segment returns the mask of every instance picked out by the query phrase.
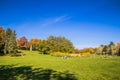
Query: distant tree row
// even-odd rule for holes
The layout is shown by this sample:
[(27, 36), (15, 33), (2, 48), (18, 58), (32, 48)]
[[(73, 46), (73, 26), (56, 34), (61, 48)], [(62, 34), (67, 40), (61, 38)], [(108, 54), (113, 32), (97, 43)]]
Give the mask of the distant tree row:
[(17, 43), (18, 49), (27, 50), (31, 49), (32, 50), (38, 50), (39, 45), (41, 41), (40, 39), (34, 38), (29, 41), (27, 39), (24, 35), (23, 37), (22, 37), (18, 39), (17, 38)]
[(26, 37), (22, 37), (18, 39), (17, 40), (15, 31), (13, 31), (9, 28), (6, 29), (6, 32), (1, 26), (0, 28), (0, 55), (8, 54), (13, 55), (17, 54), (18, 50), (18, 49), (27, 50), (32, 50), (30, 51), (34, 50), (38, 51), (42, 54), (49, 54), (57, 52), (60, 53), (58, 52), (67, 53), (75, 53), (83, 55), (87, 54), (86, 55), (96, 54), (101, 55), (120, 55), (120, 42), (116, 43), (118, 44), (116, 45), (112, 42), (111, 41), (109, 45), (101, 45), (97, 48), (89, 48), (79, 49), (75, 49), (71, 41), (67, 39), (64, 37), (59, 37), (61, 36), (57, 37), (53, 36), (48, 37), (48, 39), (46, 40), (42, 40), (34, 38), (29, 41), (28, 41)]
[(6, 32), (1, 26), (0, 28), (0, 55), (8, 54), (13, 55), (15, 55), (17, 52), (17, 48), (16, 35), (15, 31), (13, 31), (9, 28), (7, 28)]
[(58, 52), (73, 53), (74, 51), (74, 47), (71, 41), (68, 40), (64, 37), (59, 37), (51, 36), (46, 40), (32, 39), (28, 42), (29, 41), (25, 38), (27, 37), (22, 37), (19, 39), (17, 39), (17, 45), (19, 49), (24, 49), (37, 50), (42, 54), (49, 54), (54, 52)]
[(111, 41), (109, 45), (100, 45), (96, 50), (96, 54), (100, 54), (107, 55), (105, 54), (110, 55), (120, 55), (120, 42), (116, 43), (118, 44), (116, 45), (112, 42)]
[(120, 42), (116, 43), (118, 44), (116, 45), (112, 42), (111, 42), (107, 45), (101, 45), (97, 48), (85, 48), (80, 50), (76, 50), (77, 52), (78, 53), (83, 54), (87, 53), (92, 54), (105, 55), (116, 55), (120, 56)]

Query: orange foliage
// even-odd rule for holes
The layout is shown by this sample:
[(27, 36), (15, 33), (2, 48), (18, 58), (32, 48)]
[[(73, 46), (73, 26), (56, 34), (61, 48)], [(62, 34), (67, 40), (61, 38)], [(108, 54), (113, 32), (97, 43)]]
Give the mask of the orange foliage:
[(27, 37), (23, 37), (19, 39), (17, 39), (17, 45), (19, 49), (28, 49), (29, 48), (29, 44), (26, 38)]
[(40, 40), (35, 38), (31, 39), (29, 43), (31, 44), (29, 45), (32, 45), (37, 46), (40, 42)]

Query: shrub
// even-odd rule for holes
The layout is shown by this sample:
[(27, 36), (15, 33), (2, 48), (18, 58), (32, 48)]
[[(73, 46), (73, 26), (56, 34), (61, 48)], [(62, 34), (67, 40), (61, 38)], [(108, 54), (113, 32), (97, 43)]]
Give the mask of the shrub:
[(60, 57), (64, 56), (68, 56), (68, 53), (58, 52), (53, 52), (55, 53), (51, 53), (50, 55)]
[(81, 57), (81, 54), (70, 54), (67, 56), (72, 57)]
[(85, 52), (87, 53), (82, 53), (83, 58), (84, 57), (88, 57), (91, 56), (90, 52)]

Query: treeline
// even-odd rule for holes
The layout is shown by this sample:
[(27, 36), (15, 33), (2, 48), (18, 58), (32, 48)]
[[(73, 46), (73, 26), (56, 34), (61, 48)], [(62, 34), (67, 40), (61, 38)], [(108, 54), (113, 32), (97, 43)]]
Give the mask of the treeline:
[(79, 53), (83, 55), (86, 55), (84, 54), (89, 55), (93, 54), (102, 55), (116, 55), (120, 56), (120, 43), (119, 41), (116, 45), (112, 42), (111, 42), (107, 45), (100, 45), (99, 47), (95, 48), (86, 48), (79, 50), (77, 50), (77, 53)]
[[(101, 45), (97, 48), (89, 48), (79, 49), (75, 49), (75, 47), (74, 47), (72, 42), (64, 37), (58, 36), (60, 37), (51, 36), (47, 38), (49, 39), (45, 40), (42, 40), (34, 38), (29, 41), (28, 41), (26, 37), (16, 38), (16, 34), (14, 30), (13, 32), (9, 27), (6, 31), (1, 27), (0, 28), (0, 55), (10, 54), (11, 55), (15, 55), (17, 54), (19, 49), (24, 50), (31, 50), (29, 51), (35, 50), (40, 52), (38, 53), (45, 54), (51, 54), (52, 52), (52, 55), (65, 55), (71, 53), (73, 56), (90, 56), (91, 54), (106, 55), (120, 55), (120, 43), (119, 41), (116, 45), (112, 42), (109, 43), (111, 44), (105, 45)], [(72, 54), (77, 54), (75, 55)]]
[(24, 50), (32, 50), (30, 51), (35, 50), (40, 52), (38, 53), (44, 54), (48, 54), (56, 52), (70, 53), (74, 53), (74, 47), (71, 41), (67, 39), (64, 37), (59, 37), (61, 36), (57, 37), (53, 36), (48, 37), (48, 39), (46, 40), (42, 40), (34, 38), (29, 41), (28, 41), (26, 37), (16, 38), (16, 34), (14, 30), (13, 32), (9, 27), (6, 31), (1, 27), (0, 28), (0, 54), (3, 55), (8, 54), (12, 55), (16, 55), (17, 54), (19, 49)]
[(64, 37), (59, 37), (51, 36), (46, 40), (32, 39), (28, 42), (26, 38), (27, 37), (22, 37), (19, 39), (17, 39), (17, 45), (19, 49), (27, 49), (25, 50), (30, 49), (32, 52), (32, 50), (36, 50), (40, 52), (42, 54), (49, 54), (55, 52), (71, 53), (74, 53), (74, 47), (71, 41), (70, 41)]
[(100, 45), (96, 50), (96, 54), (98, 54), (101, 55), (99, 54), (106, 55), (119, 55), (120, 57), (120, 43), (119, 41), (116, 45), (112, 42), (111, 42), (107, 45)]

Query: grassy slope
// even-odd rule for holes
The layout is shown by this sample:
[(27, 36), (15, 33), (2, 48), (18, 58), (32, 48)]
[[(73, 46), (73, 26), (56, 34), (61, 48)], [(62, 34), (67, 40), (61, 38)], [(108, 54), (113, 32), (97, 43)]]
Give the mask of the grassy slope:
[[(0, 66), (1, 64), (0, 71), (0, 77), (2, 77), (2, 79), (6, 79), (6, 80), (8, 79), (4, 77), (7, 76), (8, 76), (9, 79), (22, 79), (43, 80), (48, 80), (53, 79), (60, 80), (62, 79), (63, 80), (67, 79), (72, 80), (76, 79), (81, 80), (120, 80), (120, 57), (112, 57), (104, 58), (100, 57), (90, 58), (69, 58), (65, 60), (59, 57), (50, 56), (48, 55), (42, 55), (37, 53), (39, 52), (32, 51), (34, 52), (25, 51), (24, 52), (26, 55), (23, 57), (16, 57), (4, 56), (0, 56)], [(27, 73), (24, 71), (28, 69), (32, 71), (28, 73), (32, 75), (29, 75)], [(9, 76), (12, 73), (8, 72), (9, 71), (13, 72), (11, 76)], [(23, 73), (24, 76), (19, 76)], [(36, 70), (34, 69), (38, 69), (36, 73), (35, 72)], [(46, 76), (40, 76), (42, 75), (48, 75)], [(56, 76), (53, 75), (55, 74)], [(10, 77), (13, 76), (12, 78)], [(7, 73), (9, 74), (6, 74)], [(2, 74), (4, 75), (1, 75)], [(51, 77), (52, 75), (52, 78)]]

